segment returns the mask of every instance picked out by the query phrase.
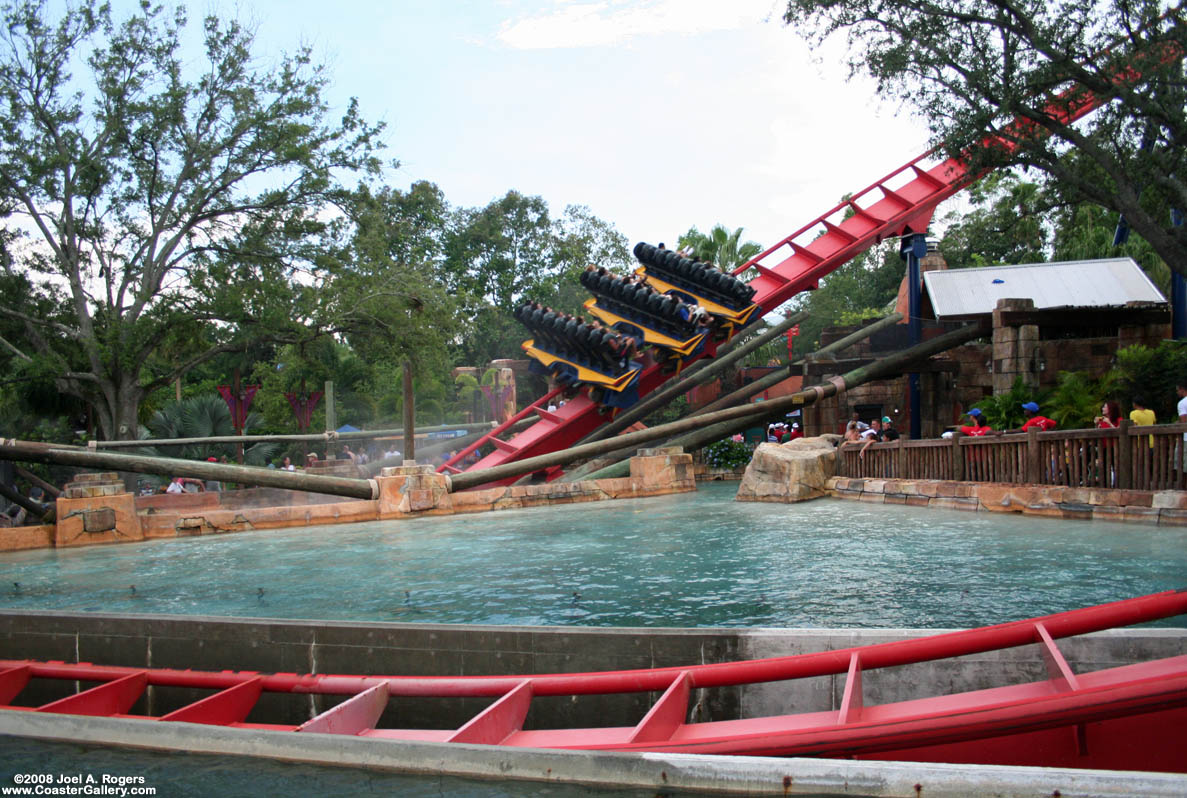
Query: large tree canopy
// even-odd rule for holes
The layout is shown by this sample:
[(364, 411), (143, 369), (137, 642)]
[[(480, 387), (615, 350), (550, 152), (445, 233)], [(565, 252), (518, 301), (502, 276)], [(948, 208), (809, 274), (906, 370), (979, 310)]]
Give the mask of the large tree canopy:
[[(1187, 94), (1182, 57), (1187, 48), (1187, 30), (1183, 4), (1154, 0), (1079, 0), (1073, 3), (1044, 0), (790, 0), (784, 19), (817, 43), (837, 33), (848, 34), (851, 68), (876, 77), (881, 92), (894, 96), (929, 121), (937, 143), (949, 153), (969, 160), (974, 171), (1005, 165), (1032, 166), (1053, 179), (1069, 205), (1090, 202), (1123, 214), (1131, 226), (1171, 268), (1187, 274), (1187, 231), (1170, 223), (1171, 210), (1187, 210)], [(1077, 86), (1105, 99), (1105, 106), (1078, 123), (1061, 122), (1065, 92)], [(989, 136), (999, 136), (1007, 146), (969, 149)]]
[(48, 2), (25, 0), (0, 6), (0, 99), (6, 115), (0, 134), (0, 212), (4, 219), (0, 273), (0, 350), (14, 368), (56, 383), (59, 390), (90, 403), (106, 437), (133, 437), (142, 397), (209, 359), (253, 339), (293, 341), (348, 329), (355, 320), (341, 302), (328, 301), (321, 288), (343, 261), (328, 255), (323, 236), (337, 215), (332, 210), (344, 196), (335, 176), (377, 173), (376, 128), (362, 121), (353, 104), (336, 120), (322, 97), (327, 77), (304, 50), (267, 64), (252, 52), (253, 34), (238, 24), (209, 17), (203, 21), (204, 59), (182, 49), (185, 13), (144, 4), (126, 20), (114, 20), (107, 5), (85, 0), (54, 15)]

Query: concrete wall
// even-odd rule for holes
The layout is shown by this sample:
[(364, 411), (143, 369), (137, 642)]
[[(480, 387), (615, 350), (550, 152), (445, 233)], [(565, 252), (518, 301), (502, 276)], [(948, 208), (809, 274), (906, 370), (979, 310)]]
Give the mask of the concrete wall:
[(411, 465), (385, 469), (375, 480), (380, 492), (378, 500), (353, 500), (271, 489), (132, 497), (113, 474), (83, 474), (84, 482), (57, 501), (58, 526), (49, 528), (51, 534), (22, 532), (18, 529), (0, 529), (0, 551), (97, 544), (249, 531), (261, 529), (397, 519), (428, 515), (444, 515), (662, 495), (697, 490), (691, 455), (676, 447), (642, 449), (630, 461), (630, 477), (573, 482), (506, 486), (451, 493), (448, 476), (436, 473), (431, 465)]
[(1179, 526), (1187, 526), (1187, 492), (1174, 490), (1152, 491), (1017, 484), (960, 482), (943, 480), (921, 480), (832, 477), (827, 484), (829, 495), (836, 498), (868, 502), (987, 512), (1010, 513), (1076, 520), (1101, 520)]
[[(646, 668), (733, 661), (828, 650), (935, 634), (935, 630), (619, 629), (389, 624), (45, 612), (0, 612), (0, 658), (75, 661), (138, 667), (253, 670), (269, 672), (410, 675), (522, 674)], [(1041, 654), (1034, 645), (1021, 648), (865, 673), (863, 679), (867, 705), (1046, 678)], [(787, 682), (693, 692), (689, 719), (702, 721), (840, 708), (844, 674)], [(1187, 653), (1187, 629), (1137, 629), (1115, 630), (1059, 642), (1074, 671), (1083, 671)], [(656, 693), (620, 696), (549, 697), (533, 700), (527, 728), (634, 725), (658, 697)], [(392, 699), (380, 724), (395, 727), (456, 728), (489, 703), (486, 699)], [(330, 705), (314, 697), (265, 695), (249, 721), (297, 724)], [(157, 715), (202, 697), (200, 692), (175, 688), (154, 688), (132, 711)], [(42, 683), (22, 694), (21, 704), (36, 705), (73, 692), (74, 683)]]

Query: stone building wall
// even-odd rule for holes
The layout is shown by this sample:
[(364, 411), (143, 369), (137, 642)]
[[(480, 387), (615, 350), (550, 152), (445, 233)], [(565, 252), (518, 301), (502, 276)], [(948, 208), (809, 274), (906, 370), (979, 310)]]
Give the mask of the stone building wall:
[[(960, 422), (963, 414), (987, 396), (1010, 390), (1017, 376), (1042, 391), (1057, 385), (1060, 371), (1086, 371), (1095, 375), (1105, 374), (1114, 364), (1117, 349), (1136, 344), (1154, 346), (1169, 335), (1168, 324), (1119, 327), (1117, 336), (1082, 338), (1042, 338), (1043, 331), (1029, 324), (1018, 335), (1000, 334), (995, 342), (975, 342), (956, 348), (933, 360), (952, 363), (948, 371), (921, 374), (921, 399), (923, 407), (923, 438), (937, 437), (944, 429)], [(909, 430), (906, 377), (868, 383), (804, 409), (806, 435), (841, 433), (852, 412), (857, 408), (882, 405), (884, 414), (892, 417), (901, 433)], [(889, 354), (864, 347), (849, 349), (843, 356), (875, 358)], [(855, 326), (828, 330), (834, 340), (855, 330)], [(805, 381), (806, 386), (820, 380), (813, 378)]]

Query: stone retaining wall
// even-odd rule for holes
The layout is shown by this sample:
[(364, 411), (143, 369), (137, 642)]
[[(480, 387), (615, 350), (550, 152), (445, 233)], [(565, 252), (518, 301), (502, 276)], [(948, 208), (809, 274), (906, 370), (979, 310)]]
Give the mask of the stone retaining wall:
[[(449, 489), (449, 478), (427, 464), (385, 468), (375, 480), (380, 490), (379, 500), (345, 500), (329, 496), (324, 503), (309, 503), (309, 494), (294, 492), (295, 501), (269, 506), (247, 506), (235, 492), (157, 495), (140, 502), (124, 491), (116, 475), (91, 474), (57, 500), (57, 527), (40, 527), (50, 532), (28, 533), (25, 528), (0, 529), (0, 551), (84, 545), (248, 531), (252, 530), (405, 518), (423, 515), (445, 515), (661, 495), (697, 490), (691, 455), (677, 447), (639, 450), (639, 455), (631, 459), (631, 476), (622, 478), (500, 487), (453, 493)], [(283, 501), (285, 491), (268, 491), (264, 496)]]
[(936, 480), (909, 480), (832, 477), (827, 483), (829, 495), (837, 498), (876, 503), (898, 504), (973, 511), (1008, 512), (1047, 517), (1083, 520), (1109, 520), (1179, 526), (1187, 526), (1187, 492), (1077, 488), (1056, 486), (960, 482)]

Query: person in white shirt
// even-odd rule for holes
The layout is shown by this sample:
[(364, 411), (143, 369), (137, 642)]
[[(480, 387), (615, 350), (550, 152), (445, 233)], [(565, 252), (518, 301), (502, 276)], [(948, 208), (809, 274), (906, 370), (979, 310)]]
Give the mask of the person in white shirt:
[[(1176, 391), (1179, 398), (1177, 405), (1177, 410), (1178, 418), (1180, 423), (1187, 423), (1187, 380), (1176, 385)], [(1182, 459), (1184, 470), (1187, 470), (1187, 431), (1183, 435), (1183, 452)]]

